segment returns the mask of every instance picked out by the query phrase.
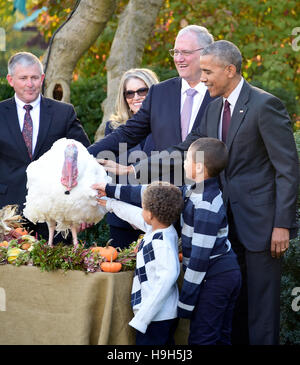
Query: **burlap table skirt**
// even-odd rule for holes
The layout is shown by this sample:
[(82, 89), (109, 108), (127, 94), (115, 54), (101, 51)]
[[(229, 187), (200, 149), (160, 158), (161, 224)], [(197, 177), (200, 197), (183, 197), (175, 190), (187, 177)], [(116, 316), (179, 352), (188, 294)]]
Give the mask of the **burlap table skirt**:
[[(53, 272), (41, 272), (39, 268), (27, 266), (0, 265), (0, 344), (5, 345), (75, 345), (135, 345), (135, 331), (127, 324), (133, 316), (130, 304), (130, 295), (133, 275), (132, 271), (116, 273), (86, 273), (79, 271), (69, 271), (65, 273), (61, 270)], [(176, 344), (185, 345), (188, 333), (188, 322), (181, 320), (177, 329), (175, 338)]]

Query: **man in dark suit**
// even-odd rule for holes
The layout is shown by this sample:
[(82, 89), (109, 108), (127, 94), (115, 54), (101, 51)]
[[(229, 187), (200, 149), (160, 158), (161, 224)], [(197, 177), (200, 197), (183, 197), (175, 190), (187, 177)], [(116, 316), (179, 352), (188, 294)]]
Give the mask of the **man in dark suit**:
[[(183, 154), (194, 140), (204, 136), (214, 137), (225, 141), (229, 151), (229, 164), (220, 178), (224, 200), (227, 206), (229, 222), (229, 237), (240, 263), (243, 275), (243, 285), (233, 324), (233, 344), (279, 344), (281, 258), (289, 246), (289, 239), (296, 237), (297, 232), (296, 219), (296, 206), (299, 182), (299, 162), (289, 116), (282, 102), (274, 96), (247, 83), (241, 76), (242, 55), (235, 45), (226, 41), (217, 41), (204, 49), (200, 56), (201, 78), (209, 90), (211, 97), (219, 97), (208, 105), (199, 128), (191, 132), (183, 143), (169, 149), (169, 152), (179, 151)], [(140, 171), (148, 168), (148, 160), (139, 162), (135, 167)], [(158, 169), (160, 165), (158, 161), (152, 159), (151, 169)]]
[[(64, 137), (77, 140), (87, 147), (90, 143), (88, 138), (76, 116), (73, 106), (68, 104), (42, 97), (40, 93), (44, 77), (42, 64), (32, 53), (20, 52), (11, 57), (8, 63), (8, 72), (7, 79), (9, 83), (15, 90), (15, 96), (0, 103), (0, 207), (10, 204), (18, 204), (22, 212), (27, 192), (26, 187), (26, 169), (30, 162), (36, 160), (51, 148), (52, 144), (57, 140)], [(30, 226), (46, 239), (48, 232), (44, 225)], [(31, 133), (29, 142), (23, 137), (25, 124), (28, 123), (28, 116), (31, 127)]]
[[(197, 91), (193, 97), (193, 102), (190, 120), (189, 121), (188, 132), (198, 127), (206, 107), (208, 103), (212, 100), (203, 83), (200, 82), (199, 52), (206, 46), (213, 42), (213, 38), (206, 28), (194, 25), (191, 25), (184, 28), (178, 33), (173, 50), (169, 50), (172, 56), (179, 76), (152, 86), (140, 109), (126, 124), (119, 127), (110, 135), (95, 143), (88, 148), (89, 152), (95, 156), (100, 152), (105, 151), (111, 151), (117, 155), (119, 154), (119, 143), (123, 142), (127, 143), (127, 149), (132, 148), (143, 140), (151, 132), (155, 147), (155, 151), (161, 151), (175, 144), (179, 143), (185, 139), (185, 135), (182, 134), (181, 113), (185, 102), (189, 88)], [(133, 166), (123, 166), (126, 174)]]

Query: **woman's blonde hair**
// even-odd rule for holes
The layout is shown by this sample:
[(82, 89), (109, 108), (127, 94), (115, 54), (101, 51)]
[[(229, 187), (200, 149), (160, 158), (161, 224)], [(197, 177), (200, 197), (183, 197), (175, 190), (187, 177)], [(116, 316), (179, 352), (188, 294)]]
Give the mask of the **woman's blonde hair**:
[(157, 84), (159, 81), (157, 75), (152, 70), (144, 68), (136, 68), (128, 70), (124, 73), (120, 81), (118, 93), (115, 106), (115, 113), (110, 116), (111, 126), (116, 129), (119, 125), (124, 124), (127, 120), (131, 118), (133, 114), (129, 108), (124, 96), (125, 87), (128, 80), (134, 78), (142, 80), (146, 85), (149, 89), (153, 84)]

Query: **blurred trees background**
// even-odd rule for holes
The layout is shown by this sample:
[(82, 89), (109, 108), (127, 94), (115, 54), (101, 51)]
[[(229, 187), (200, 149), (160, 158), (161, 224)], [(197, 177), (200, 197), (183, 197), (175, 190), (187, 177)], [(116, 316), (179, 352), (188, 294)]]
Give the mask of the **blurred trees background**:
[[(295, 128), (300, 127), (300, 107), (299, 103), (300, 87), (300, 52), (292, 48), (292, 41), (297, 37), (291, 33), (299, 24), (297, 16), (300, 12), (300, 1), (288, 0), (275, 2), (271, 0), (250, 0), (246, 2), (242, 0), (163, 0), (154, 26), (146, 43), (142, 59), (135, 67), (148, 67), (156, 71), (161, 80), (177, 75), (172, 59), (168, 54), (168, 49), (172, 48), (178, 30), (188, 24), (197, 24), (205, 26), (214, 35), (215, 40), (222, 39), (230, 40), (240, 48), (244, 57), (243, 75), (248, 81), (273, 93), (283, 100), (295, 124)], [(101, 34), (78, 61), (72, 75), (71, 92), (71, 101), (75, 106), (80, 118), (92, 141), (102, 120), (103, 113), (101, 105), (107, 94), (107, 62), (117, 29), (119, 20), (130, 0), (113, 1), (115, 9)], [(7, 58), (14, 52), (27, 49), (42, 57), (53, 34), (65, 22), (79, 2), (75, 0), (27, 0), (26, 6), (28, 14), (45, 6), (47, 11), (42, 12), (36, 20), (22, 32), (13, 30), (17, 12), (13, 13), (13, 1), (0, 0), (1, 4), (0, 12), (1, 26), (5, 28), (7, 36), (6, 43), (6, 52), (0, 52), (0, 75), (5, 78)], [(126, 38), (129, 42), (142, 36), (134, 26), (123, 35), (123, 44), (126, 49)], [(74, 32), (75, 45), (83, 37), (82, 33)]]

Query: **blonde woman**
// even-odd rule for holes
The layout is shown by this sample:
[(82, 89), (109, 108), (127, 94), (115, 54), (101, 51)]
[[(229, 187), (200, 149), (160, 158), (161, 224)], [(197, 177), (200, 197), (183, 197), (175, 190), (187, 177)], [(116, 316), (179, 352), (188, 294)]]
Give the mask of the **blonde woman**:
[[(135, 68), (125, 72), (121, 78), (116, 103), (115, 108), (115, 112), (111, 115), (110, 120), (106, 122), (105, 135), (108, 135), (121, 125), (126, 123), (140, 108), (143, 101), (146, 97), (150, 87), (159, 82), (157, 75), (149, 69), (143, 68)], [(128, 247), (131, 242), (135, 241), (142, 232), (134, 229), (126, 222), (120, 219), (112, 213), (108, 213), (106, 216), (106, 220), (110, 228), (110, 236), (113, 240), (112, 245), (121, 248)], [(128, 154), (135, 150), (143, 150), (148, 156), (154, 149), (154, 145), (152, 137), (150, 133), (142, 142), (128, 151)]]

